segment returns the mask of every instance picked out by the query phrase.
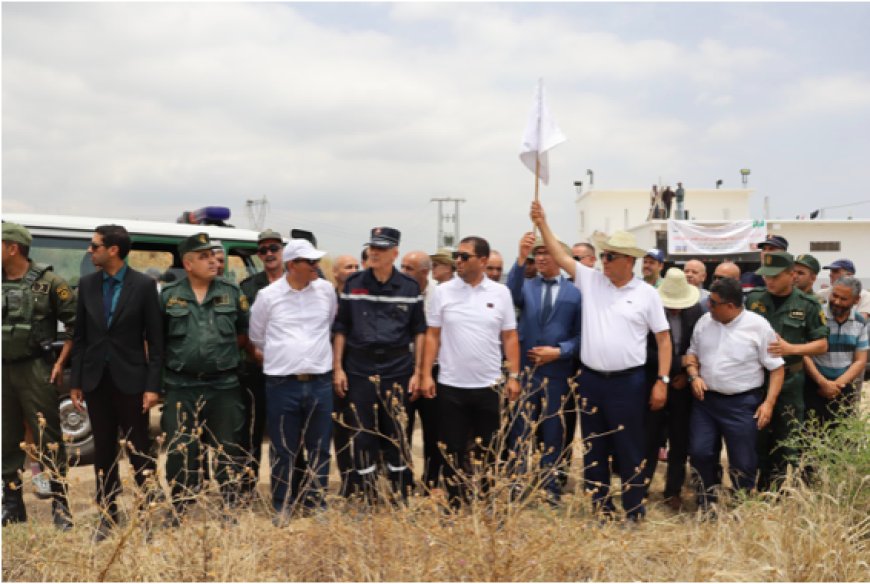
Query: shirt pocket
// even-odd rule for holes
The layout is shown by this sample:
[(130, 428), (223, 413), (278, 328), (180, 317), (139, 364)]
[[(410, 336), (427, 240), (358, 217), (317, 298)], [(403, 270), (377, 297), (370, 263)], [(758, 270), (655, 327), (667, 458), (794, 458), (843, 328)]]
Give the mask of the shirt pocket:
[(228, 341), (235, 342), (237, 333), (236, 328), (237, 312), (235, 307), (231, 305), (214, 306), (215, 327), (222, 343)]
[(190, 310), (188, 307), (173, 306), (166, 309), (167, 319), (167, 329), (166, 333), (168, 337), (174, 338), (179, 337), (184, 337), (188, 334)]

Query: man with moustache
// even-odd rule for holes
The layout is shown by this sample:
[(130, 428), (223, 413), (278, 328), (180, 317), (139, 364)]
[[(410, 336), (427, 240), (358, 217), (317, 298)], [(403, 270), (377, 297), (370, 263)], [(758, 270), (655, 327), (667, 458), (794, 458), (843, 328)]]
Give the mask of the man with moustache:
[(748, 295), (745, 302), (748, 309), (766, 318), (777, 334), (777, 340), (769, 345), (769, 354), (784, 358), (786, 372), (780, 395), (777, 400), (770, 425), (759, 433), (759, 489), (767, 490), (785, 474), (787, 464), (796, 462), (798, 452), (791, 439), (800, 429), (805, 414), (804, 391), (805, 380), (803, 356), (821, 355), (828, 351), (828, 329), (819, 303), (794, 287), (793, 257), (785, 251), (771, 251), (764, 254), (762, 265), (755, 273), (764, 277), (766, 289), (757, 288)]
[[(656, 290), (634, 277), (635, 263), (647, 253), (638, 247), (632, 234), (620, 231), (598, 243), (603, 268), (600, 273), (576, 261), (562, 249), (547, 223), (541, 203), (534, 201), (530, 213), (533, 223), (538, 227), (552, 257), (561, 268), (576, 275), (574, 284), (583, 294), (580, 397), (586, 404), (581, 414), (581, 428), (584, 439), (590, 446), (584, 457), (586, 490), (592, 492), (593, 506), (606, 516), (612, 516), (615, 511), (610, 492), (611, 461), (617, 463), (622, 485), (622, 503), (628, 520), (636, 522), (645, 516), (644, 498), (646, 491), (641, 471), (645, 454), (645, 422), (647, 409), (658, 410), (665, 406), (672, 354), (669, 326), (661, 300)], [(657, 378), (651, 390), (647, 386), (644, 367), (647, 351), (647, 334), (654, 333), (659, 355)]]
[(433, 279), (439, 285), (451, 280), (455, 274), (455, 264), (451, 256), (451, 251), (446, 248), (441, 248), (436, 253), (429, 256), (432, 263), (431, 274)]
[(215, 477), (219, 484), (225, 508), (232, 508), (238, 503), (238, 485), (232, 484), (233, 475), (240, 471), (242, 429), (245, 425), (244, 400), (237, 373), (241, 348), (247, 344), (249, 303), (239, 286), (217, 276), (217, 266), (208, 233), (198, 233), (179, 243), (179, 252), (187, 276), (164, 286), (160, 293), (161, 310), (164, 318), (165, 354), (163, 384), (167, 392), (161, 423), (167, 438), (166, 479), (170, 486), (175, 513), (172, 523), (178, 523), (200, 483), (202, 461), (209, 458), (200, 450), (204, 442), (213, 448), (217, 470)]
[[(422, 369), (420, 391), (424, 397), (438, 396), (441, 437), (448, 459), (443, 470), (450, 506), (455, 509), (469, 500), (466, 481), (455, 478), (457, 470), (466, 466), (470, 436), (483, 451), (483, 474), (494, 463), (498, 455), (490, 446), (500, 427), (501, 395), (498, 386), (502, 381), (502, 348), (507, 361), (508, 377), (504, 384), (505, 397), (514, 402), (519, 396), (519, 348), (514, 309), (508, 288), (486, 277), (485, 270), (490, 252), (488, 242), (480, 237), (470, 236), (461, 240), (457, 251), (453, 253), (458, 277), (436, 288), (428, 308), (425, 353)], [(437, 358), (439, 365), (437, 387), (431, 371)]]
[(662, 281), (661, 272), (664, 266), (665, 256), (664, 251), (654, 248), (650, 248), (646, 253), (642, 261), (642, 270), (643, 279), (646, 283), (656, 288), (658, 288)]
[(406, 404), (408, 393), (415, 393), (419, 385), (423, 340), (426, 324), (419, 284), (393, 267), (399, 252), (400, 231), (390, 227), (375, 227), (368, 243), (370, 268), (349, 276), (340, 297), (338, 313), (334, 325), (334, 389), (339, 397), (348, 396), (351, 406), (344, 418), (355, 432), (353, 449), (355, 473), (351, 474), (350, 492), (359, 491), (369, 503), (376, 503), (380, 498), (377, 485), (378, 462), (383, 456), (392, 492), (405, 500), (413, 488), (413, 477), (409, 466), (410, 454), (405, 447), (400, 415)]
[(867, 321), (857, 310), (862, 288), (861, 282), (852, 276), (840, 277), (831, 289), (828, 302), (824, 308), (829, 334), (829, 349), (826, 353), (803, 358), (807, 374), (807, 380), (804, 397), (808, 416), (812, 414), (820, 423), (833, 421), (853, 410), (857, 403), (859, 393), (855, 384), (861, 380), (866, 366), (868, 354), (868, 330)]
[[(309, 240), (292, 238), (282, 252), (287, 275), (262, 290), (252, 309), (249, 334), (252, 343), (263, 352), (266, 383), (268, 426), (275, 454), (271, 474), (272, 502), (276, 525), (283, 525), (290, 517), (295, 505), (299, 504), (304, 512), (311, 513), (324, 509), (329, 466), (329, 446), (332, 423), (332, 351), (330, 341), (330, 329), (338, 304), (331, 284), (319, 277), (317, 264), (326, 253), (315, 249)], [(304, 445), (308, 457), (306, 489), (295, 500), (290, 487), (292, 474), (300, 472), (293, 469)]]

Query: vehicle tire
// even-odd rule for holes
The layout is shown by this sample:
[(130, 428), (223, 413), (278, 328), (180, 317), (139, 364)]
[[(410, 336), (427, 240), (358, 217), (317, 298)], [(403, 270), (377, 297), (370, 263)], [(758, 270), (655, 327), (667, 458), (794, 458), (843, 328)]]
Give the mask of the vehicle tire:
[(64, 396), (59, 406), (61, 431), (64, 437), (70, 465), (75, 466), (82, 466), (92, 464), (94, 459), (94, 447), (91, 423), (87, 414), (87, 405), (82, 406), (86, 409), (84, 413), (77, 410), (69, 396)]

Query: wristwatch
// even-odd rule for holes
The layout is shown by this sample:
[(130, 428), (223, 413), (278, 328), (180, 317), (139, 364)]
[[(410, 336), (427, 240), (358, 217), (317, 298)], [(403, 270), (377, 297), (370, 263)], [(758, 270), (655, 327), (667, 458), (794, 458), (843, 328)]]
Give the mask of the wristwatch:
[(510, 373), (508, 378), (519, 381), (520, 379), (520, 374), (518, 373)]
[(666, 375), (660, 375), (656, 377), (658, 378), (656, 379), (660, 380), (667, 385), (668, 384), (670, 383), (670, 377)]
[(694, 382), (695, 379), (697, 379), (697, 376), (695, 375), (688, 375), (687, 380), (690, 384)]

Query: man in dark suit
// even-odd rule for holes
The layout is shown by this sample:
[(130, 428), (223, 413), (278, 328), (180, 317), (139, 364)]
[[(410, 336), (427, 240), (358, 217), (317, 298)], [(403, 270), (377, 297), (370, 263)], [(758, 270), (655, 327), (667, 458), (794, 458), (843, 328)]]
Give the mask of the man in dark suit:
[[(575, 359), (579, 352), (581, 293), (560, 272), (560, 268), (551, 257), (545, 244), (531, 233), (526, 233), (520, 242), (518, 259), (511, 268), (507, 284), (516, 307), (520, 309), (519, 326), (522, 368), (530, 368), (533, 372), (530, 382), (525, 388), (510, 430), (509, 443), (519, 458), (519, 472), (523, 472), (532, 433), (537, 432), (544, 449), (541, 457), (542, 483), (549, 503), (556, 506), (560, 501), (561, 485), (557, 479), (555, 466), (561, 463), (566, 447), (565, 411), (571, 390), (568, 381), (576, 375)], [(534, 253), (537, 275), (529, 280), (524, 277), (524, 264), (530, 252)]]
[[(692, 392), (686, 371), (682, 365), (682, 358), (688, 351), (695, 325), (704, 312), (699, 302), (700, 290), (695, 286), (689, 284), (683, 271), (677, 268), (670, 268), (658, 288), (669, 324), (673, 351), (665, 408), (647, 412), (647, 456), (642, 475), (651, 482), (657, 466), (659, 449), (666, 437), (669, 444), (664, 501), (672, 510), (679, 511), (682, 507), (681, 491), (686, 475), (689, 441), (689, 425), (692, 403)], [(646, 371), (650, 388), (656, 377), (658, 364), (658, 346), (653, 335), (649, 335)]]
[(119, 519), (116, 498), (121, 489), (118, 471), (118, 431), (126, 442), (137, 485), (144, 488), (147, 475), (155, 473), (155, 461), (149, 457), (148, 412), (158, 401), (163, 350), (163, 328), (155, 281), (126, 265), (125, 260), (131, 248), (131, 239), (124, 226), (104, 225), (96, 228), (89, 247), (93, 264), (101, 269), (80, 279), (77, 309), (77, 325), (73, 336), (71, 394), (74, 404), (81, 410), (86, 400), (93, 431), (95, 452), (96, 498), (103, 512), (95, 538), (98, 542), (105, 539)]

